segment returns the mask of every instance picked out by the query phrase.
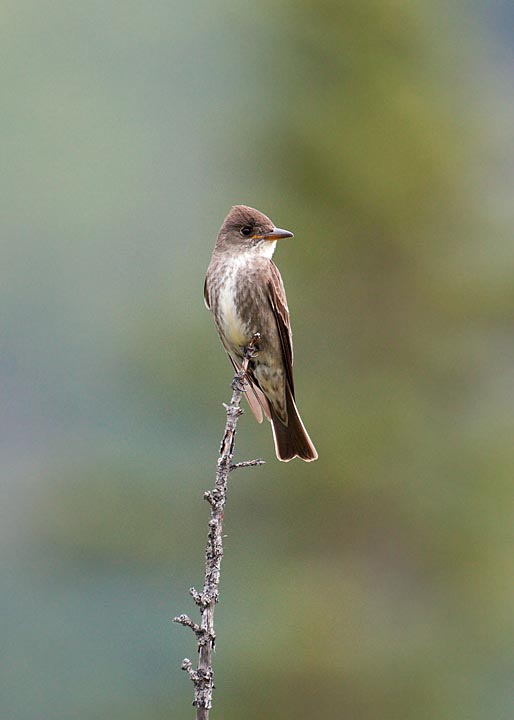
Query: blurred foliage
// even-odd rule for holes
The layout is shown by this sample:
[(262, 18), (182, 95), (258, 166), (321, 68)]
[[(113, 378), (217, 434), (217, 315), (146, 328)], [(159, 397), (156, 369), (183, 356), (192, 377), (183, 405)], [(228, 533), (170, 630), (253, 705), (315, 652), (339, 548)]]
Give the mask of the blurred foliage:
[[(295, 240), (280, 244), (275, 257), (285, 280), (294, 329), (298, 404), (321, 457), (315, 465), (275, 463), (269, 429), (243, 417), (237, 439), (237, 457), (265, 456), (265, 468), (233, 474), (227, 511), (221, 601), (217, 613), (215, 718), (326, 717), (395, 720), (511, 718), (514, 627), (512, 390), (512, 251), (503, 241), (506, 223), (489, 209), (497, 177), (480, 114), (474, 54), (482, 42), (478, 18), (464, 5), (343, 0), (286, 2), (278, 4), (201, 6), (201, 18), (159, 3), (157, 16), (131, 1), (120, 18), (113, 3), (104, 18), (98, 4), (86, 28), (101, 27), (108, 76), (81, 58), (89, 46), (74, 13), (60, 19), (81, 40), (68, 70), (80, 89), (91, 87), (79, 72), (87, 68), (101, 88), (89, 101), (100, 108), (95, 127), (109, 151), (96, 203), (95, 174), (86, 163), (76, 186), (68, 167), (64, 215), (81, 218), (75, 242), (63, 231), (65, 281), (43, 265), (55, 312), (36, 314), (43, 350), (52, 359), (61, 311), (74, 306), (72, 340), (49, 366), (47, 377), (61, 377), (68, 404), (58, 423), (46, 404), (42, 415), (63, 434), (57, 457), (48, 458), (30, 512), (30, 536), (14, 559), (22, 577), (13, 583), (12, 605), (31, 617), (31, 635), (10, 671), (5, 717), (34, 720), (50, 707), (55, 718), (191, 718), (191, 688), (178, 669), (182, 657), (193, 653), (193, 638), (166, 623), (175, 613), (193, 610), (186, 588), (200, 584), (207, 513), (200, 496), (210, 487), (231, 372), (201, 299), (203, 276), (217, 229), (231, 203), (247, 202), (295, 232)], [(81, 264), (84, 257), (84, 294), (77, 293), (67, 262)], [(72, 113), (72, 122), (89, 123), (85, 99)], [(29, 699), (21, 697), (18, 665), (30, 679)], [(70, 691), (56, 690), (56, 673), (63, 674)], [(113, 239), (94, 226), (104, 218)], [(80, 314), (93, 294), (91, 317)], [(20, 648), (14, 624), (7, 638)], [(480, 176), (489, 163), (490, 183)]]

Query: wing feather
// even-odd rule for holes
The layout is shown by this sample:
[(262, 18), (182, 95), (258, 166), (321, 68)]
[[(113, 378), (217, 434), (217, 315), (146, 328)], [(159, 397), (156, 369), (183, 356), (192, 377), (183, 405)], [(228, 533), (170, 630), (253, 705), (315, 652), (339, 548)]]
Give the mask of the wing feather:
[(207, 309), (211, 309), (209, 294), (208, 289), (207, 281), (207, 277), (206, 276), (204, 283), (204, 301)]
[(293, 360), (293, 349), (292, 336), (288, 306), (282, 279), (278, 269), (274, 263), (270, 260), (270, 266), (271, 270), (268, 294), (270, 302), (275, 318), (280, 339), (284, 362), (286, 377), (293, 397), (294, 399)]

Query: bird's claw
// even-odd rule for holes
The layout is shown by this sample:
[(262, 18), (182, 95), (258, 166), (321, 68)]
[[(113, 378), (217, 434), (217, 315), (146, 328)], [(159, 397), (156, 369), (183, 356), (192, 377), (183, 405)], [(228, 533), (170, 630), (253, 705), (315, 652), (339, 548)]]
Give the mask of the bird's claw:
[(250, 360), (255, 358), (258, 354), (258, 347), (261, 337), (260, 333), (255, 333), (252, 338), (248, 344), (244, 349), (244, 357)]
[(246, 379), (246, 373), (238, 373), (233, 379), (231, 385), (232, 390), (240, 392), (244, 392), (248, 383)]

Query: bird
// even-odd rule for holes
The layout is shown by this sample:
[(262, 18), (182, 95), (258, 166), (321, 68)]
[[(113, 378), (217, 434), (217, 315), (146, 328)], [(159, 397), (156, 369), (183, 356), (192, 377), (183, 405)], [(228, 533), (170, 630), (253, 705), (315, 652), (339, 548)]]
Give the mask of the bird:
[(278, 239), (294, 237), (292, 232), (276, 227), (270, 218), (254, 208), (237, 204), (231, 208), (219, 231), (205, 278), (204, 291), (205, 304), (211, 312), (223, 346), (235, 370), (240, 371), (243, 362), (244, 351), (256, 333), (260, 336), (254, 357), (250, 358), (245, 377), (245, 394), (256, 420), (261, 423), (264, 416), (271, 422), (276, 455), (279, 460), (287, 462), (296, 457), (308, 462), (317, 460), (318, 454), (306, 430), (296, 406), (293, 373), (293, 348), (290, 318), (283, 282), (279, 271), (272, 259)]

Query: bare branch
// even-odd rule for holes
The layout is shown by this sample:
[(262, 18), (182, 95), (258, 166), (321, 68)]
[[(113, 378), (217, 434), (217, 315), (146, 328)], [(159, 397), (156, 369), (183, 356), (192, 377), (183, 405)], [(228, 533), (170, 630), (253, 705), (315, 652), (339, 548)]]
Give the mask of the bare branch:
[(261, 459), (256, 459), (249, 461), (244, 461), (233, 464), (231, 464), (229, 470), (232, 471), (236, 469), (248, 467), (260, 466), (266, 463)]
[(205, 554), (205, 571), (203, 588), (201, 592), (192, 587), (189, 592), (200, 610), (201, 618), (200, 625), (184, 614), (175, 617), (173, 621), (191, 629), (198, 639), (198, 666), (194, 671), (192, 661), (187, 658), (183, 660), (182, 669), (187, 672), (194, 685), (194, 697), (193, 704), (196, 708), (196, 720), (208, 720), (211, 707), (214, 687), (214, 675), (212, 667), (212, 653), (215, 646), (214, 615), (215, 606), (219, 599), (219, 591), (221, 562), (223, 555), (223, 530), (222, 526), (227, 495), (227, 484), (229, 473), (235, 469), (263, 465), (264, 461), (259, 459), (232, 464), (237, 423), (238, 419), (243, 412), (239, 405), (246, 385), (246, 374), (250, 360), (257, 354), (260, 334), (256, 333), (244, 351), (241, 369), (235, 373), (231, 386), (232, 396), (230, 404), (226, 406), (226, 424), (217, 463), (215, 484), (213, 490), (204, 492), (204, 498), (209, 504), (211, 509), (210, 514), (208, 536)]

